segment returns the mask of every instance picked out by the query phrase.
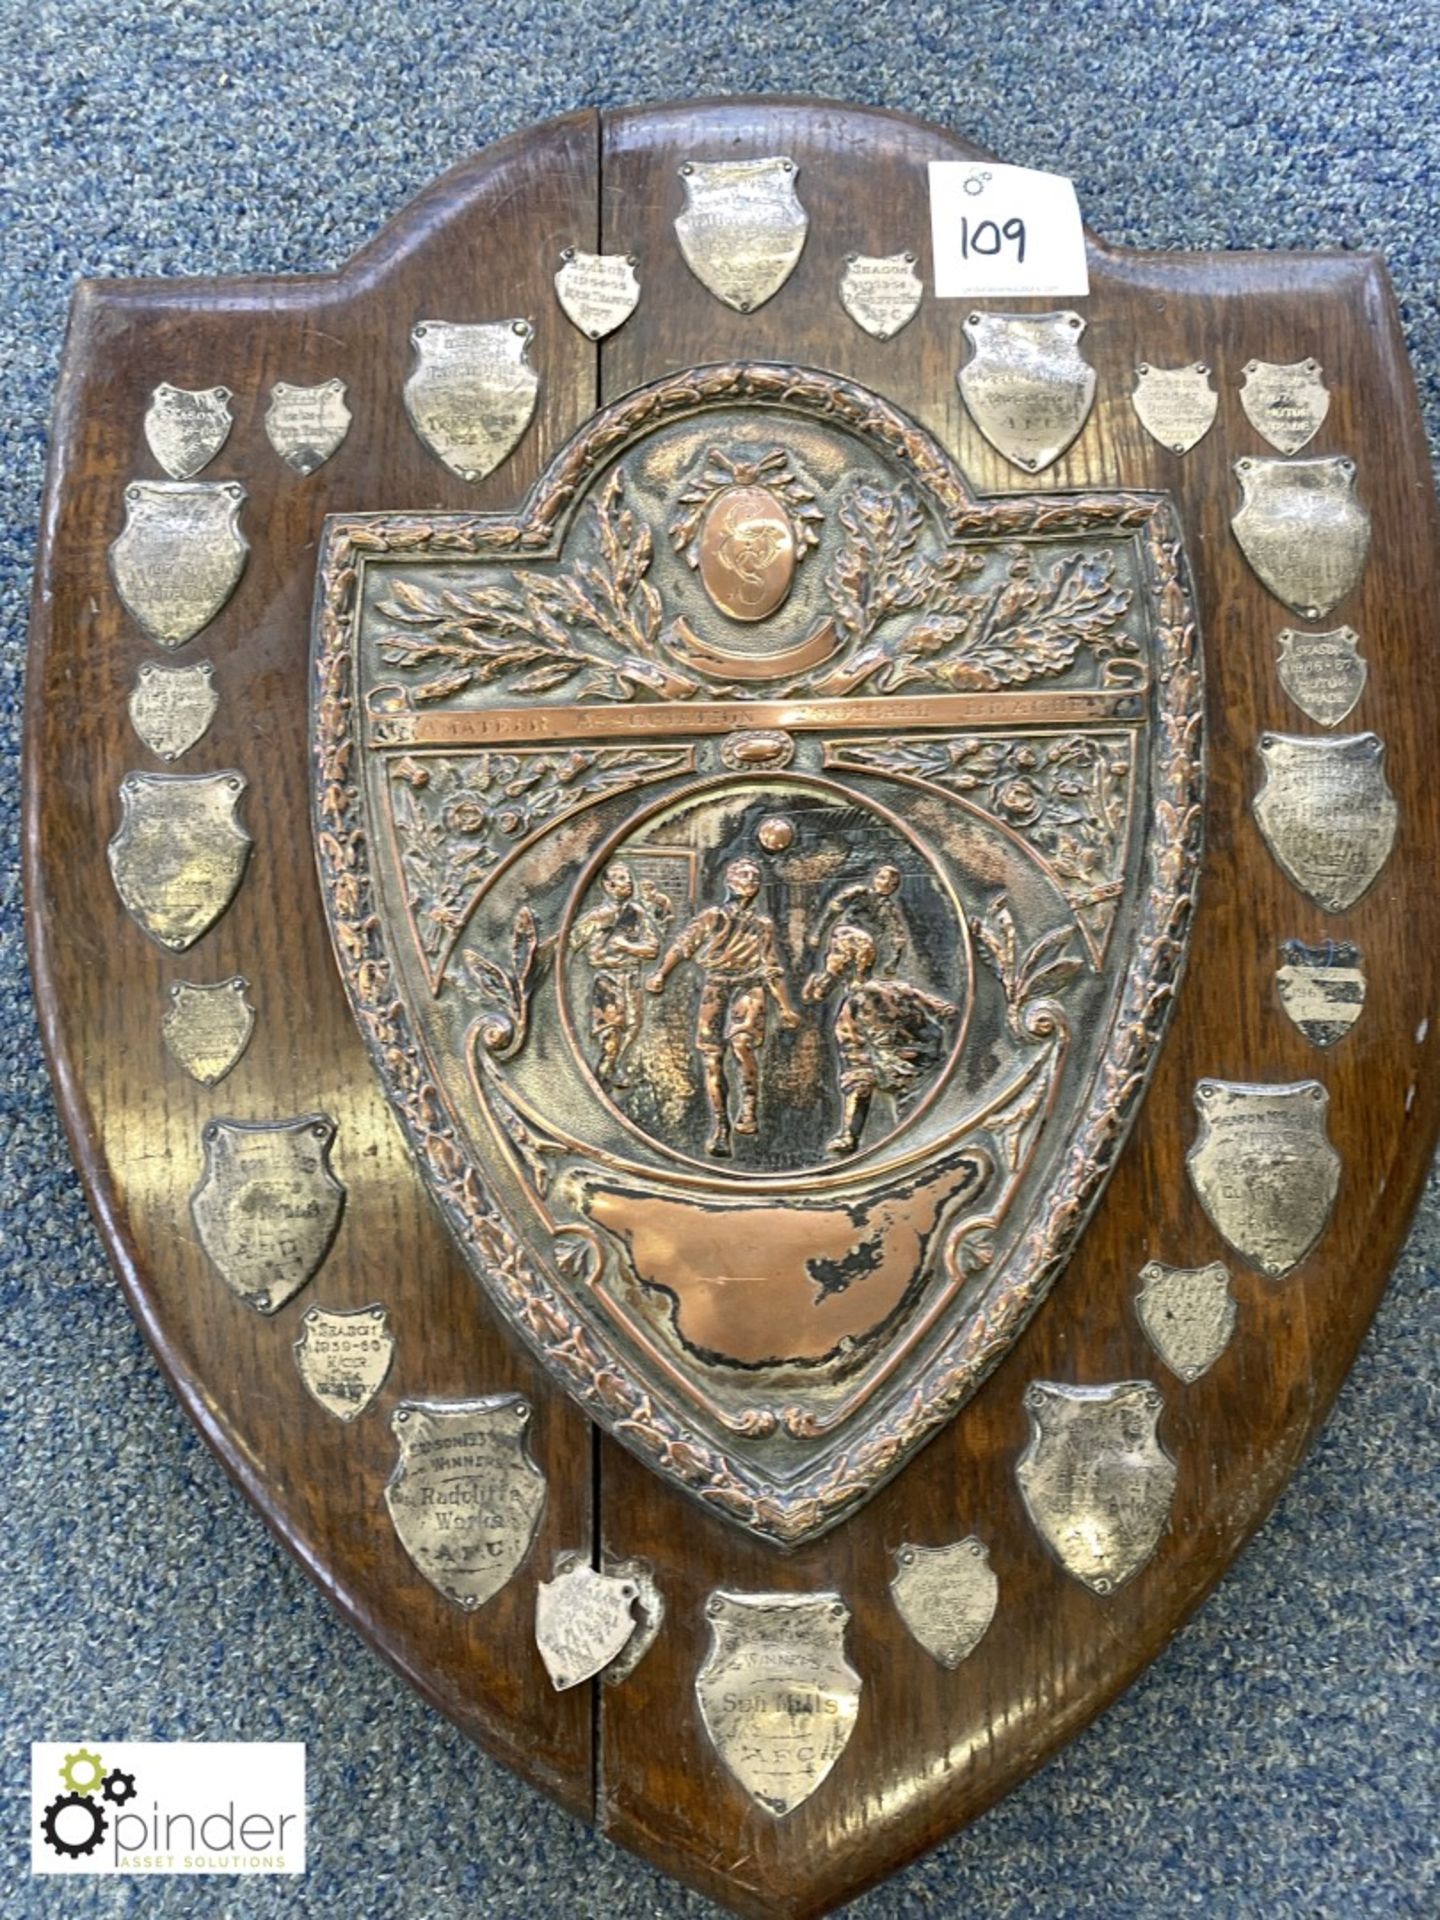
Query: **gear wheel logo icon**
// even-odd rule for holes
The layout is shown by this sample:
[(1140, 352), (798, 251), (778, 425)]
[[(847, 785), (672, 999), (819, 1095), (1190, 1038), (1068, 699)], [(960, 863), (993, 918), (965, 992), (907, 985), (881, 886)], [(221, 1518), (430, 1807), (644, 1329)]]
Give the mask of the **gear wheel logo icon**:
[[(91, 1790), (73, 1790), (57, 1796), (47, 1808), (41, 1825), (44, 1838), (56, 1853), (66, 1858), (81, 1858), (93, 1853), (106, 1835), (108, 1821), (104, 1806), (95, 1799)], [(66, 1832), (61, 1832), (61, 1820), (74, 1810), (88, 1818), (89, 1831), (84, 1830), (84, 1821), (72, 1818), (66, 1821)]]
[(115, 1769), (107, 1774), (102, 1783), (101, 1790), (104, 1800), (115, 1806), (123, 1806), (135, 1797), (137, 1789), (134, 1775), (119, 1769)]
[(68, 1794), (82, 1797), (91, 1795), (102, 1786), (105, 1771), (100, 1755), (82, 1747), (74, 1753), (67, 1754), (59, 1772)]
[(137, 1796), (136, 1776), (122, 1767), (108, 1768), (99, 1752), (82, 1746), (73, 1751), (65, 1751), (57, 1773), (64, 1789), (51, 1800), (40, 1819), (40, 1835), (53, 1853), (67, 1860), (79, 1860), (94, 1854), (111, 1829), (115, 1810), (122, 1808)]

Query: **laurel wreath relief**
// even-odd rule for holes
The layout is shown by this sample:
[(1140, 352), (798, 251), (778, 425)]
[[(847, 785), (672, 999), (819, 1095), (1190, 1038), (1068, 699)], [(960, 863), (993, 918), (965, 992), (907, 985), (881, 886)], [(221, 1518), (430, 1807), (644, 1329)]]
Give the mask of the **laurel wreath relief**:
[[(1000, 689), (1063, 673), (1084, 649), (1098, 660), (1139, 651), (1125, 624), (1133, 593), (1115, 582), (1114, 555), (1074, 548), (1045, 561), (1020, 543), (1002, 547), (1003, 577), (985, 585), (968, 584), (993, 567), (991, 547), (950, 539), (933, 555), (920, 550), (927, 519), (912, 489), (863, 483), (843, 494), (835, 515), (842, 533), (822, 586), (844, 644), (840, 659), (786, 687), (786, 696), (844, 694), (864, 687), (883, 696), (927, 686), (949, 692)], [(649, 576), (654, 558), (653, 532), (625, 502), (626, 470), (617, 466), (589, 509), (590, 554), (554, 571), (512, 567), (498, 584), (434, 590), (398, 576), (378, 610), (392, 626), (376, 642), (385, 665), (414, 675), (410, 698), (424, 704), (453, 699), (478, 686), (530, 698), (562, 691), (571, 701), (687, 700), (716, 691), (662, 652), (666, 610)], [(770, 483), (791, 519), (801, 554), (817, 543), (818, 508), (788, 466), (770, 472), (762, 461), (754, 470), (758, 484)], [(737, 470), (711, 449), (704, 471), (681, 500), (690, 504), (670, 532), (684, 553), (706, 505)]]

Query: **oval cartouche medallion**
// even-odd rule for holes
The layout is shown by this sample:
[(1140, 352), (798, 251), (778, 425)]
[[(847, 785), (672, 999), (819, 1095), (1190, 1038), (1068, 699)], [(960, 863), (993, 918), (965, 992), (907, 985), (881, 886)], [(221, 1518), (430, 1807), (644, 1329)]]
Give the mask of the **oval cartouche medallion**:
[(699, 550), (699, 573), (706, 591), (718, 610), (735, 620), (751, 622), (765, 619), (783, 604), (792, 588), (797, 562), (797, 548), (793, 526), (783, 506), (766, 487), (738, 486), (722, 490), (707, 512), (702, 527)]

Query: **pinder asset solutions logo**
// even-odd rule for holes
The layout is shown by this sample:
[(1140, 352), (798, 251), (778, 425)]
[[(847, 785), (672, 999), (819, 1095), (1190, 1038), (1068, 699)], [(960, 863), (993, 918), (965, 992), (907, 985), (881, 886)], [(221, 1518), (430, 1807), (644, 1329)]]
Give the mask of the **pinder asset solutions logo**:
[(38, 1743), (32, 1746), (32, 1872), (46, 1874), (299, 1874), (305, 1871), (305, 1749), (303, 1743)]

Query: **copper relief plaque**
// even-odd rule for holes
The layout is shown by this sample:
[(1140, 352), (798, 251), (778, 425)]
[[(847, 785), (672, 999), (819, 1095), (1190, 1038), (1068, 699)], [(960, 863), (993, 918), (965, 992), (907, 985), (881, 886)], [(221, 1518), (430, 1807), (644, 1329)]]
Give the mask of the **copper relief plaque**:
[[(368, 516), (331, 523), (323, 562), (314, 708), (318, 846), (340, 961), (377, 1066), (435, 1192), (502, 1307), (583, 1406), (662, 1472), (741, 1525), (780, 1541), (817, 1534), (855, 1506), (975, 1388), (1044, 1289), (1105, 1177), (1160, 1034), (1189, 919), (1200, 793), (1200, 674), (1178, 531), (1164, 502), (1113, 494), (1042, 512), (1035, 501), (977, 504), (944, 453), (875, 395), (818, 374), (737, 366), (663, 383), (617, 404), (561, 456), (519, 521)], [(407, 1064), (416, 1045), (434, 1090), (421, 1105)], [(357, 860), (341, 854), (362, 821), (375, 823)]]

